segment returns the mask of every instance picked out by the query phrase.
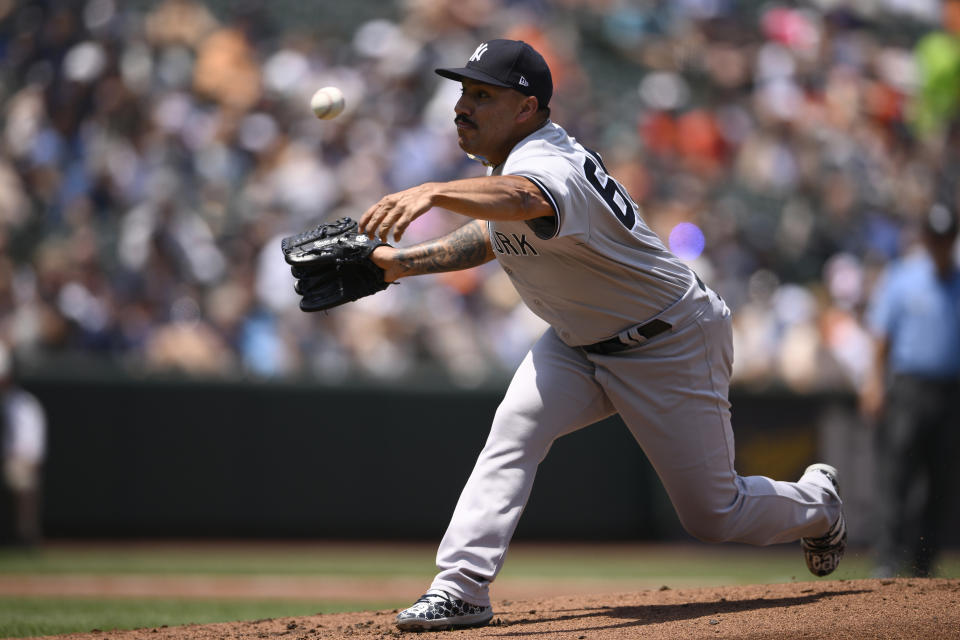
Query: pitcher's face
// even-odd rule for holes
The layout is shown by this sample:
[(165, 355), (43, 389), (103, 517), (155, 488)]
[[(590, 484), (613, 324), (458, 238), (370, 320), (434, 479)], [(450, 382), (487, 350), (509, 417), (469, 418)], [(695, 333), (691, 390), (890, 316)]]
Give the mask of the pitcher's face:
[(524, 135), (520, 127), (528, 116), (530, 98), (513, 89), (495, 86), (464, 78), (462, 82), (462, 94), (455, 107), (455, 124), (457, 129), (459, 146), (467, 153), (478, 156), (496, 165), (504, 161), (512, 148)]

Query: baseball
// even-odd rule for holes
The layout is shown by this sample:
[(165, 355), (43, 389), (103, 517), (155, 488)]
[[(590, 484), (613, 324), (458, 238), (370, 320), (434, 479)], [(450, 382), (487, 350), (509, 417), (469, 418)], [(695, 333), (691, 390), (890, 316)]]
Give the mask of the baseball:
[(313, 94), (310, 104), (313, 111), (317, 118), (324, 119), (332, 119), (341, 113), (345, 106), (345, 101), (343, 92), (338, 87), (328, 86), (318, 90)]

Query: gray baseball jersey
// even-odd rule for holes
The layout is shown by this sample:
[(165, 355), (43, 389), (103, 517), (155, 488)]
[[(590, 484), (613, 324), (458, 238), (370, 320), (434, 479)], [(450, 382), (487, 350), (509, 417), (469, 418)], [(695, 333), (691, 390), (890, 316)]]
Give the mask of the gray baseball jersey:
[(695, 279), (690, 269), (667, 250), (638, 213), (638, 207), (623, 188), (607, 173), (599, 156), (583, 147), (552, 121), (517, 144), (503, 164), (488, 172), (494, 175), (509, 174), (527, 177), (539, 187), (554, 208), (555, 219), (526, 222), (495, 222), (488, 225), (493, 251), (528, 307), (554, 327), (563, 341), (572, 346), (594, 343), (611, 337), (630, 326), (650, 320), (684, 296)]

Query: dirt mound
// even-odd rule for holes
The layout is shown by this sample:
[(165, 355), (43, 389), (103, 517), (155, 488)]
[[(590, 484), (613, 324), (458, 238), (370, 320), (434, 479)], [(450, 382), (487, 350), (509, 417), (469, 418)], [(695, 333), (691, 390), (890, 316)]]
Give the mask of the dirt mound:
[[(490, 626), (447, 633), (437, 638), (527, 637), (545, 640), (618, 640), (622, 638), (727, 638), (749, 639), (822, 638), (831, 640), (875, 638), (960, 639), (960, 579), (899, 579), (893, 580), (823, 581), (815, 582), (692, 589), (662, 589), (584, 597), (559, 596), (550, 598), (494, 602), (495, 616)], [(363, 612), (127, 631), (100, 631), (56, 637), (66, 640), (233, 640), (253, 639), (310, 640), (381, 640), (404, 635), (393, 626), (395, 611)]]

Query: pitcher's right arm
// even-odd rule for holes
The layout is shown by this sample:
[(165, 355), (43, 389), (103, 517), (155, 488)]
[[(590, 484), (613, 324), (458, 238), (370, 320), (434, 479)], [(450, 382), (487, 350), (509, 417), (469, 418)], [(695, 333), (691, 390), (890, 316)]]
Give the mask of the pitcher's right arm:
[(384, 270), (386, 282), (392, 282), (400, 278), (416, 275), (462, 270), (477, 266), (493, 259), (494, 255), (487, 231), (487, 222), (482, 220), (474, 220), (439, 238), (403, 248), (384, 246), (378, 247), (371, 255), (371, 260)]

